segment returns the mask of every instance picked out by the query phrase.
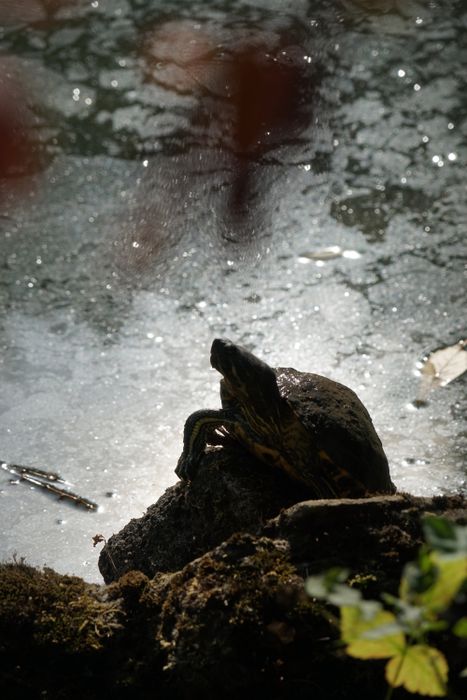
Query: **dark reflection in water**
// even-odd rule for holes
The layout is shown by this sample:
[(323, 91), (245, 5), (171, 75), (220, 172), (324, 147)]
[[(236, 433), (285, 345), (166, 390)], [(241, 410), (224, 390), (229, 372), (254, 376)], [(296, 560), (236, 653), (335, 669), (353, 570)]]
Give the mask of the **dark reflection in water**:
[(20, 195), (25, 185), (23, 179), (41, 169), (45, 164), (44, 154), (34, 135), (37, 120), (31, 106), (26, 87), (22, 84), (21, 71), (14, 60), (7, 56), (0, 56), (0, 204), (13, 195)]
[(18, 23), (39, 24), (42, 26), (46, 26), (60, 16), (63, 11), (71, 11), (73, 14), (73, 9), (86, 4), (87, 0), (1, 0), (0, 5), (0, 24), (13, 25)]
[[(187, 159), (182, 159), (179, 176), (170, 176), (177, 185), (174, 198), (180, 199), (181, 191), (188, 193), (195, 189), (195, 177), (212, 170), (210, 190), (215, 189), (223, 169), (226, 178), (221, 187), (224, 194), (219, 213), (221, 234), (226, 240), (247, 243), (260, 225), (261, 197), (256, 180), (261, 176), (261, 160), (274, 149), (296, 144), (312, 122), (318, 123), (318, 88), (321, 80), (320, 59), (318, 52), (311, 56), (305, 44), (309, 42), (309, 29), (305, 32), (303, 26), (284, 23), (270, 31), (238, 22), (232, 26), (186, 20), (165, 22), (146, 33), (145, 43), (146, 79), (178, 94), (193, 96), (194, 103), (189, 115), (190, 129), (179, 137), (179, 153), (195, 152), (187, 171)], [(146, 227), (140, 244), (147, 253), (147, 261), (160, 251), (160, 236), (153, 232), (158, 241), (152, 241)], [(164, 220), (164, 228), (170, 228), (170, 222)], [(197, 136), (197, 142), (193, 144), (193, 131)], [(211, 205), (205, 194), (205, 206)]]
[(237, 158), (231, 192), (227, 206), (227, 212), (232, 213), (233, 217), (246, 215), (250, 191), (254, 185), (254, 173), (251, 166), (272, 147), (280, 147), (282, 143), (296, 140), (313, 119), (316, 88), (319, 82), (319, 75), (314, 65), (314, 74), (309, 70), (312, 59), (298, 46), (280, 46), (276, 52), (271, 54), (268, 49), (252, 42), (234, 55), (233, 63), (227, 74), (234, 86), (232, 98), (234, 154)]

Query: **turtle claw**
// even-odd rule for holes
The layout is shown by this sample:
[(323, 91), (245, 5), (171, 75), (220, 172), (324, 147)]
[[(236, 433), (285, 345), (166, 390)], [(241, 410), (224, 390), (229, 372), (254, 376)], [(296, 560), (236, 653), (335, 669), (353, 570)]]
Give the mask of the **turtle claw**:
[(188, 481), (192, 480), (195, 475), (198, 466), (193, 458), (182, 453), (178, 461), (177, 466), (175, 470), (175, 474), (183, 481)]
[(186, 480), (186, 465), (182, 455), (179, 459), (177, 463), (177, 465), (175, 469), (175, 474), (182, 480)]
[(184, 430), (183, 451), (178, 461), (175, 472), (178, 477), (183, 480), (191, 480), (195, 477), (198, 470), (199, 464), (203, 456), (206, 444), (211, 443), (212, 437), (216, 430), (221, 430), (226, 419), (226, 411), (220, 410), (208, 410), (204, 409), (193, 413), (186, 419)]

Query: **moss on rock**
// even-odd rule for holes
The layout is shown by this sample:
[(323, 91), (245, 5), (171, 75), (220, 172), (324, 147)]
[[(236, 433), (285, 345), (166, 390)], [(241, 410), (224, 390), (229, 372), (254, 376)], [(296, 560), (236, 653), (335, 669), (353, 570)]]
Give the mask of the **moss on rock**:
[(0, 567), (0, 634), (2, 638), (14, 641), (20, 631), (31, 636), (31, 641), (40, 645), (60, 645), (62, 650), (72, 653), (101, 649), (106, 638), (110, 638), (122, 625), (122, 611), (118, 601), (108, 599), (102, 586), (91, 586), (78, 577), (60, 575), (50, 569), (38, 570), (24, 564), (7, 564)]
[[(62, 576), (46, 568), (43, 572), (20, 563), (0, 566), (0, 696), (9, 699), (41, 696), (71, 700), (150, 698), (235, 698), (247, 693), (274, 700), (278, 698), (351, 700), (358, 689), (359, 700), (385, 696), (384, 662), (351, 660), (342, 648), (332, 609), (307, 597), (303, 586), (307, 576), (337, 564), (348, 566), (353, 582), (365, 596), (376, 598), (383, 592), (396, 592), (404, 563), (414, 558), (422, 540), (421, 518), (428, 511), (464, 524), (467, 519), (466, 502), (462, 496), (422, 499), (404, 495), (353, 500), (309, 501), (294, 504), (266, 523), (252, 493), (240, 519), (229, 515), (236, 509), (231, 503), (220, 518), (226, 533), (243, 523), (247, 530), (255, 524), (256, 532), (238, 530), (216, 545), (207, 546), (214, 521), (199, 511), (170, 565), (179, 558), (188, 562), (173, 571), (157, 570), (157, 558), (149, 563), (155, 574), (130, 569), (108, 586), (91, 585), (74, 576)], [(159, 534), (167, 549), (181, 528), (176, 516), (182, 511), (185, 523), (195, 511), (194, 494), (178, 488), (159, 510), (151, 547)], [(459, 675), (465, 656), (465, 642), (445, 635), (439, 639), (439, 648), (444, 651), (453, 672), (452, 688), (462, 696)], [(189, 540), (197, 524), (207, 536), (200, 556), (198, 546), (190, 551)], [(121, 551), (138, 550), (140, 542), (133, 531), (127, 541), (121, 536)], [(242, 470), (237, 498), (252, 488), (252, 480)], [(220, 480), (221, 494), (236, 487), (232, 472)], [(274, 516), (280, 497), (276, 489), (267, 504)], [(221, 508), (223, 502), (218, 492), (214, 507)], [(161, 560), (169, 563), (170, 552)], [(207, 480), (205, 498), (209, 497)]]

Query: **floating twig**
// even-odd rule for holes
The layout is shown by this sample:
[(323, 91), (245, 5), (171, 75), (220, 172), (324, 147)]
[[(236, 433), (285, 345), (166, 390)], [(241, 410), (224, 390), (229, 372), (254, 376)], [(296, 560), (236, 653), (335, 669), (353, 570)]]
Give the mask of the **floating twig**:
[(8, 464), (7, 466), (16, 472), (23, 473), (27, 474), (31, 476), (35, 476), (46, 481), (52, 482), (69, 483), (62, 479), (58, 473), (54, 472), (47, 471), (36, 467), (27, 467), (22, 465), (12, 464)]
[(56, 495), (61, 499), (66, 499), (79, 506), (84, 507), (88, 510), (95, 511), (98, 509), (98, 504), (88, 499), (68, 490), (55, 485), (57, 483), (68, 483), (55, 472), (50, 472), (42, 469), (13, 464), (0, 461), (0, 467), (5, 470), (16, 476), (21, 480), (50, 492)]

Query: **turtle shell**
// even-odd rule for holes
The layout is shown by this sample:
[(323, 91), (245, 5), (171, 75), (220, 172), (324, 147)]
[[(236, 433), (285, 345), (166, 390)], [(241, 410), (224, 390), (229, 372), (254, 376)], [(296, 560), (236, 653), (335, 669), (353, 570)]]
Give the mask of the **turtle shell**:
[(366, 488), (368, 492), (393, 493), (395, 489), (390, 477), (388, 462), (369, 413), (354, 391), (342, 384), (317, 374), (301, 372), (292, 368), (277, 368), (275, 372), (281, 399), (286, 402), (292, 413), (304, 428), (314, 452), (320, 455), (338, 470), (342, 470)]
[(221, 382), (221, 398), (226, 420), (223, 432), (231, 436), (262, 461), (285, 471), (290, 477), (307, 485), (317, 497), (359, 497), (374, 493), (393, 493), (395, 488), (391, 481), (387, 459), (368, 412), (356, 394), (346, 386), (317, 374), (301, 372), (292, 368), (273, 368), (244, 348), (226, 339), (214, 339), (211, 350), (211, 365), (223, 375)]

